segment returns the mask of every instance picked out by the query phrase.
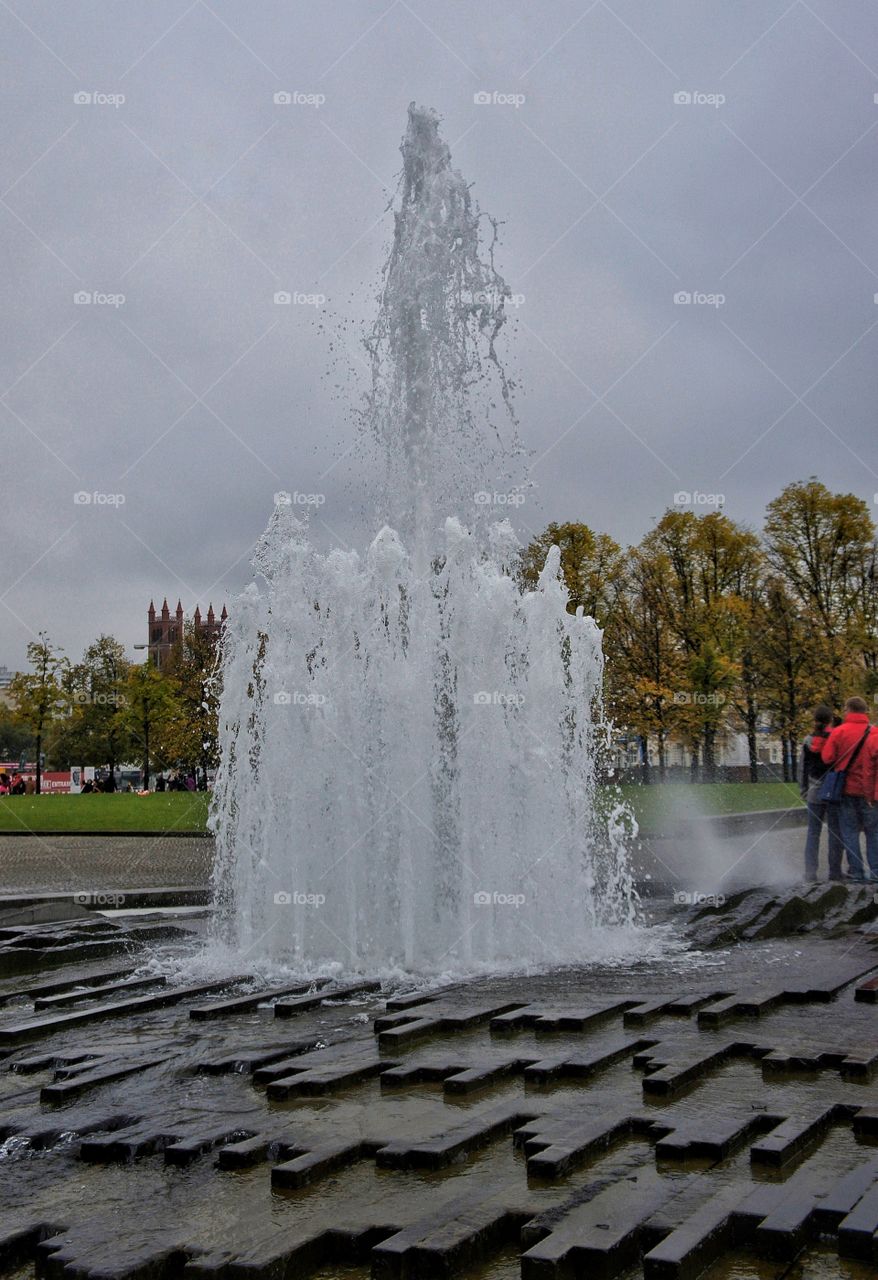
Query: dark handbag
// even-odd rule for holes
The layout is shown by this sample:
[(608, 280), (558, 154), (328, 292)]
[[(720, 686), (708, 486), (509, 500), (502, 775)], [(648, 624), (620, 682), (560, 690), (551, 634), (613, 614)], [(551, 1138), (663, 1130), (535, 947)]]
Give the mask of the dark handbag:
[(847, 771), (853, 764), (871, 731), (873, 726), (869, 725), (862, 737), (854, 747), (846, 765), (841, 769), (831, 769), (824, 775), (818, 797), (818, 801), (836, 804), (842, 802)]

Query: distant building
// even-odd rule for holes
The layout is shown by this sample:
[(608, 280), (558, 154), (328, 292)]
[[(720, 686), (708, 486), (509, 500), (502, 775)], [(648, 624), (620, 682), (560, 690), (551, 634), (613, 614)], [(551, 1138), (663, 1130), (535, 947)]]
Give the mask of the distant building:
[[(184, 613), (180, 599), (172, 615), (165, 597), (161, 610), (157, 613), (152, 600), (148, 610), (148, 647), (149, 661), (161, 669), (166, 665), (173, 650), (183, 640), (185, 621)], [(219, 638), (228, 615), (224, 604), (218, 619), (215, 614), (211, 603), (206, 615), (202, 615), (197, 605), (193, 617), (193, 624), (196, 631), (206, 633), (213, 643)]]
[(5, 665), (0, 665), (0, 705), (11, 708), (14, 704), (10, 689), (11, 684), (14, 677), (17, 673), (12, 671)]

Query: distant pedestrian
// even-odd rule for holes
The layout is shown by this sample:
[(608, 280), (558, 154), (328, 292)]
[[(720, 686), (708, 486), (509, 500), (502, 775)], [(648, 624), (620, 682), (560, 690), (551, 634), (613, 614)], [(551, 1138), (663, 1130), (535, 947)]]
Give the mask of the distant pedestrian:
[(808, 823), (804, 856), (806, 880), (815, 881), (818, 877), (819, 849), (822, 829), (825, 821), (828, 834), (828, 863), (829, 881), (843, 880), (843, 847), (840, 825), (840, 806), (820, 799), (819, 794), (823, 779), (829, 767), (823, 761), (821, 752), (836, 719), (828, 705), (819, 705), (813, 711), (813, 729), (803, 741), (800, 791), (808, 809)]
[(155, 784), (155, 792), (161, 793), (165, 791), (166, 787), (166, 781), (163, 774), (160, 773), (157, 778)]
[(860, 832), (864, 833), (868, 866), (871, 876), (878, 879), (878, 805), (873, 803), (875, 774), (878, 767), (878, 730), (870, 724), (865, 700), (857, 696), (847, 699), (843, 723), (831, 731), (821, 750), (822, 760), (830, 770), (844, 771), (843, 795), (839, 806), (841, 835), (848, 862), (849, 879), (860, 882), (867, 878), (860, 845)]

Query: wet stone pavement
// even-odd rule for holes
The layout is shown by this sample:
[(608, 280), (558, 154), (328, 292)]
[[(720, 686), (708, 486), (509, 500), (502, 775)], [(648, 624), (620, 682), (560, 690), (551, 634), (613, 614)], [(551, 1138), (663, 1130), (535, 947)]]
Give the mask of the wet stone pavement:
[(209, 880), (213, 855), (213, 839), (201, 836), (156, 834), (144, 836), (14, 835), (0, 833), (0, 882), (3, 894), (63, 891), (85, 893), (96, 890), (119, 890), (156, 886), (206, 886)]
[(690, 951), (630, 966), (479, 980), (439, 989), (384, 988), (364, 978), (312, 983), (294, 977), (259, 982), (246, 970), (220, 977), (196, 966), (198, 917), (153, 912), (115, 918), (59, 904), (18, 906), (0, 918), (0, 1268), (15, 1277), (142, 1277), (424, 1280), (434, 1277), (710, 1277), (874, 1277), (878, 1272), (878, 910), (872, 889), (821, 888), (743, 893), (717, 908), (672, 915), (688, 932)]

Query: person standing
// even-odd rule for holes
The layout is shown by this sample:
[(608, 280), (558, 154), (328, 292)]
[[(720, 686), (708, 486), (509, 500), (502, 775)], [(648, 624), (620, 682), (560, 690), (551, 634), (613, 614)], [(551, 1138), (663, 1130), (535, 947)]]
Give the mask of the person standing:
[(825, 821), (828, 834), (828, 869), (830, 882), (843, 880), (843, 846), (840, 827), (840, 806), (820, 799), (819, 792), (828, 767), (823, 761), (821, 753), (833, 727), (835, 718), (829, 705), (818, 705), (813, 711), (813, 729), (803, 742), (800, 790), (808, 811), (808, 823), (804, 856), (806, 880), (815, 881), (818, 877), (819, 849), (822, 829)]
[(865, 700), (857, 696), (847, 699), (843, 723), (831, 731), (821, 750), (822, 761), (831, 770), (843, 770), (845, 775), (842, 799), (839, 805), (841, 837), (847, 855), (850, 880), (861, 882), (867, 878), (860, 846), (860, 832), (865, 834), (866, 854), (870, 875), (878, 880), (878, 807), (873, 802), (876, 759), (878, 752), (878, 730), (870, 724)]

